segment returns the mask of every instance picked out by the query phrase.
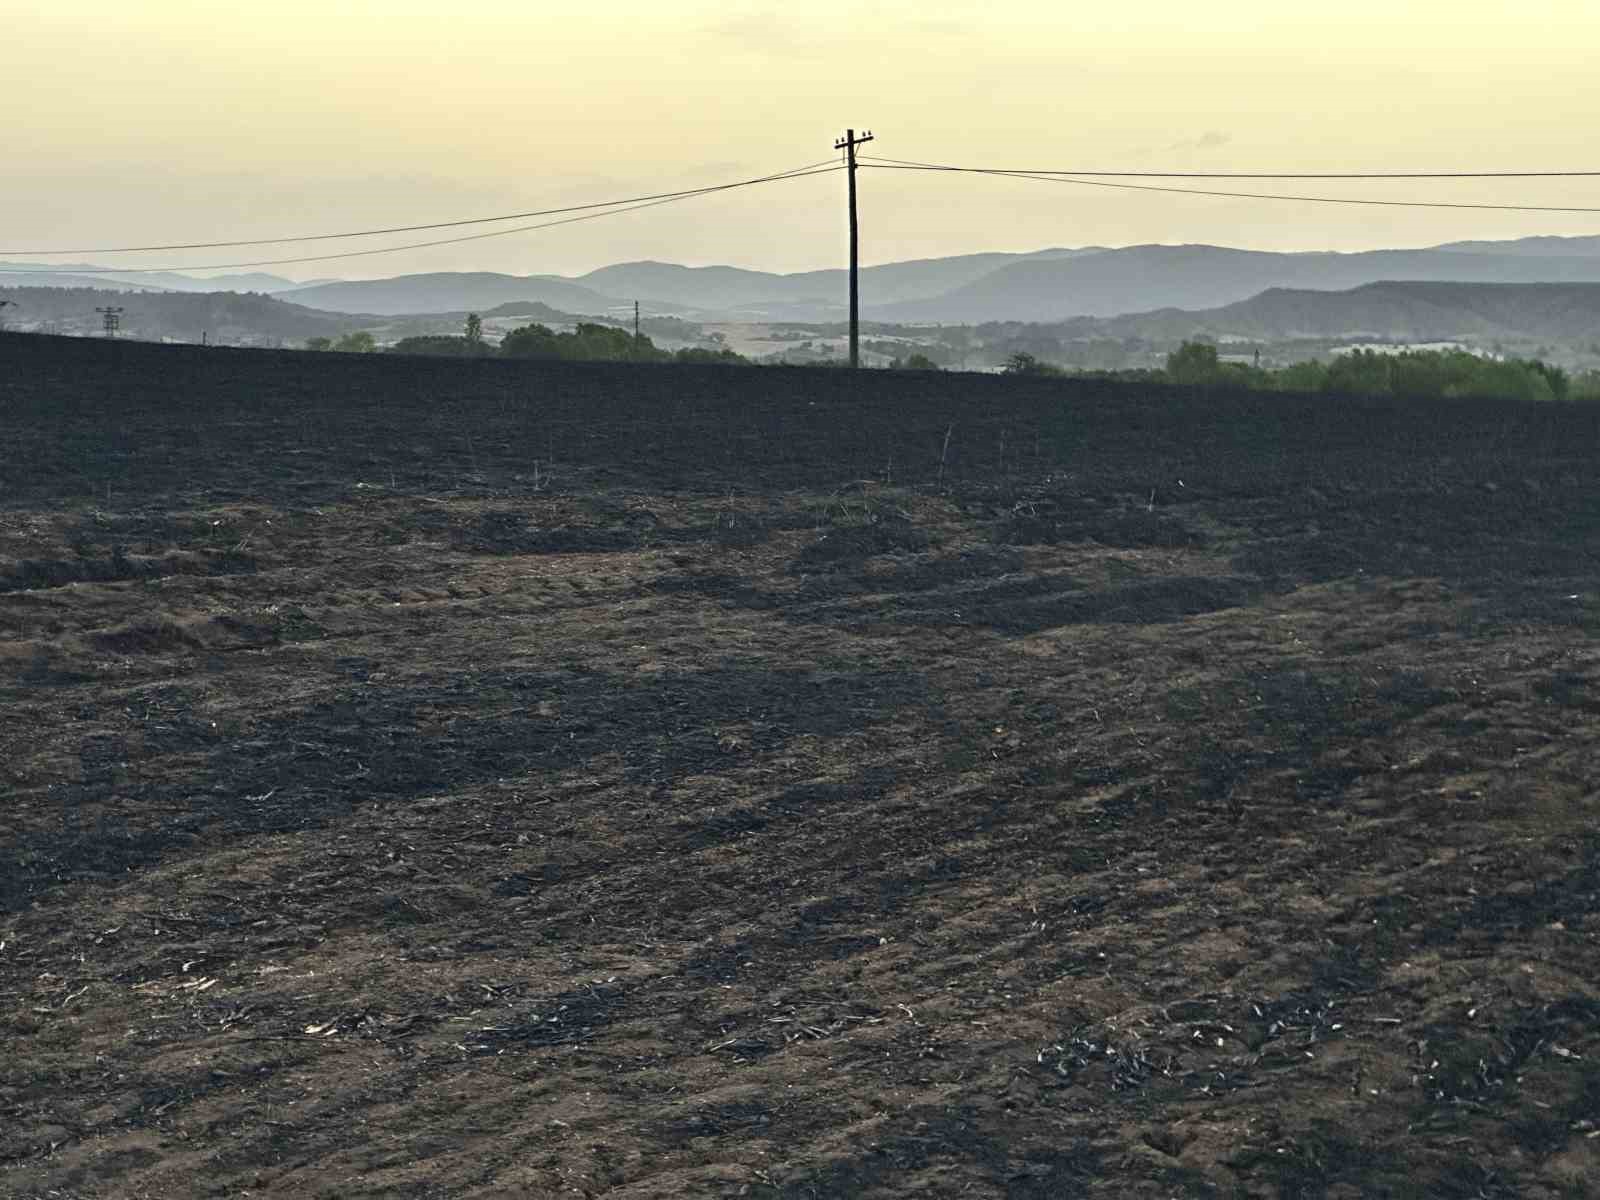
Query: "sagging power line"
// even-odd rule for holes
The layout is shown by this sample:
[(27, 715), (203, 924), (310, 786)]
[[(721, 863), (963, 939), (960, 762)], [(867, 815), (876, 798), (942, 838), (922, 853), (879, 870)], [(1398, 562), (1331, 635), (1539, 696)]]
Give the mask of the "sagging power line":
[[(589, 212), (559, 220), (457, 237), (394, 245), (366, 250), (262, 260), (194, 265), (128, 268), (98, 268), (86, 270), (74, 268), (0, 268), (0, 274), (54, 274), (66, 271), (80, 275), (127, 275), (288, 265), (358, 258), (481, 240), (582, 222), (682, 201), (707, 193), (703, 192), (677, 195), (599, 212)], [(833, 173), (844, 169), (840, 164), (766, 177), (756, 182), (788, 180)], [(751, 186), (747, 183), (727, 186)], [(729, 190), (720, 186), (716, 191)]]
[[(864, 156), (864, 165), (874, 169), (997, 176), (1085, 187), (1229, 198), (1360, 206), (1584, 214), (1600, 213), (1600, 207), (1515, 205), (1438, 201), (1419, 201), (1275, 194), (1164, 186), (1115, 182), (1105, 179), (1075, 178), (1060, 174), (924, 163)], [(1497, 178), (1510, 176), (1460, 174), (1452, 176), (1322, 176), (1328, 178), (1362, 179), (1409, 178)], [(1293, 176), (1250, 176), (1256, 178), (1297, 178)], [(1594, 174), (1573, 172), (1573, 176)]]
[(0, 254), (21, 257), (47, 257), (78, 254), (108, 254), (226, 248), (336, 240), (470, 226), (536, 217), (614, 208), (624, 211), (620, 206), (684, 199), (795, 177), (822, 167), (832, 167), (833, 160), (829, 159), (755, 178), (683, 190), (630, 197), (617, 200), (450, 221), (330, 233), (281, 236), (268, 238), (113, 247), (58, 249), (0, 249)]
[[(1600, 170), (1531, 171), (1379, 172), (1208, 172), (1186, 171), (1114, 171), (1047, 168), (992, 168), (938, 167), (947, 170), (1047, 176), (1073, 176), (1099, 178), (1294, 180), (1357, 181), (1408, 180), (1500, 179), (1579, 178), (1600, 178)], [(914, 163), (884, 158), (875, 161), (918, 167), (933, 168), (933, 164)]]

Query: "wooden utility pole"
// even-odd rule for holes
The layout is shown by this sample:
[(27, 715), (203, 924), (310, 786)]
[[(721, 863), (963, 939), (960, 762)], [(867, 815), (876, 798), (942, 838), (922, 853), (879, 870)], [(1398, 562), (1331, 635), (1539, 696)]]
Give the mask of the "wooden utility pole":
[(873, 140), (873, 134), (867, 130), (858, 138), (853, 129), (848, 129), (845, 137), (835, 143), (835, 149), (844, 149), (847, 155), (848, 175), (848, 199), (850, 258), (849, 306), (850, 320), (850, 367), (859, 368), (859, 265), (856, 172), (857, 168), (856, 147)]

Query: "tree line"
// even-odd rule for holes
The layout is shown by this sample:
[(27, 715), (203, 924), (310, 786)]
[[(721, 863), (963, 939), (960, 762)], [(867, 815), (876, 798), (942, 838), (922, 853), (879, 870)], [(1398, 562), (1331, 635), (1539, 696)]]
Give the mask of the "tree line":
[[(1167, 383), (1187, 386), (1412, 398), (1499, 398), (1536, 401), (1600, 401), (1600, 371), (1572, 375), (1559, 367), (1534, 359), (1490, 359), (1462, 350), (1410, 350), (1392, 353), (1357, 349), (1327, 361), (1309, 360), (1274, 369), (1249, 364), (1221, 361), (1216, 345), (1187, 341), (1168, 354), (1163, 369), (1092, 372), (1095, 377)], [(1069, 372), (1020, 352), (1008, 359), (1004, 373), (1029, 376), (1065, 376)]]
[[(1186, 341), (1168, 354), (1163, 368), (1072, 372), (1020, 351), (1011, 355), (1001, 373), (1031, 377), (1088, 377), (1200, 387), (1416, 398), (1500, 398), (1536, 401), (1600, 401), (1600, 371), (1575, 375), (1537, 359), (1490, 359), (1462, 350), (1352, 351), (1327, 361), (1309, 360), (1276, 369), (1222, 360), (1215, 344)], [(392, 354), (466, 358), (500, 358), (529, 360), (756, 365), (727, 348), (694, 347), (671, 351), (657, 347), (649, 337), (609, 325), (582, 322), (562, 333), (535, 322), (510, 331), (497, 345), (486, 340), (478, 314), (468, 314), (463, 334), (407, 336), (387, 349)], [(362, 331), (335, 338), (315, 337), (306, 342), (307, 349), (349, 353), (373, 353), (379, 349), (371, 332)], [(941, 370), (940, 365), (922, 353), (892, 360), (891, 369)]]
[[(485, 340), (480, 316), (469, 313), (463, 334), (414, 336), (400, 339), (385, 351), (392, 354), (464, 358), (503, 358), (554, 361), (577, 361), (718, 364), (746, 364), (750, 361), (730, 350), (694, 347), (671, 351), (656, 346), (648, 336), (633, 334), (612, 326), (580, 322), (570, 332), (557, 332), (542, 324), (534, 323), (509, 331), (498, 345)], [(375, 353), (378, 348), (373, 335), (364, 331), (337, 338), (312, 338), (305, 344), (309, 350), (354, 353)]]

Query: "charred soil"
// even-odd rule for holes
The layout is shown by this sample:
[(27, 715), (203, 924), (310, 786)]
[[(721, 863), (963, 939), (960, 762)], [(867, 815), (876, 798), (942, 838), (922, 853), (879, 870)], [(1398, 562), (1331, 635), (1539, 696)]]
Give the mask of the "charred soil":
[(543, 366), (202, 350), (0, 334), (0, 1194), (20, 1197), (1171, 1197), (1568, 1197), (1600, 1194), (1600, 407), (1388, 403), (881, 372)]

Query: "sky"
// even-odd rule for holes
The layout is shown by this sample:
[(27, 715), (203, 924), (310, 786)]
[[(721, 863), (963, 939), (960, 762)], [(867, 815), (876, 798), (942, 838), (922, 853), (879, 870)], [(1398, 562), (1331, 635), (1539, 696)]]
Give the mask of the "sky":
[[(813, 0), (805, 5), (748, 0), (608, 0), (601, 4), (482, 0), (451, 6), (407, 0), (283, 0), (248, 6), (193, 0), (10, 0), (0, 47), (1, 259), (21, 251), (275, 237), (456, 220), (695, 188), (828, 161), (847, 126), (875, 132), (863, 154), (962, 166), (1115, 171), (1487, 171), (1600, 169), (1592, 145), (1600, 114), (1600, 5), (1590, 0), (1345, 0), (1335, 7), (1270, 0), (1131, 0), (1094, 6), (1050, 0)], [(1366, 208), (1159, 194), (988, 177), (862, 169), (859, 177), (863, 262), (1061, 246), (1204, 242), (1262, 249), (1356, 249), (1538, 234), (1600, 234), (1600, 215)], [(260, 268), (296, 278), (460, 270), (576, 274), (614, 262), (646, 259), (788, 271), (843, 265), (846, 256), (845, 175), (833, 173), (721, 193), (559, 228), (369, 257)], [(1234, 185), (1238, 190), (1600, 208), (1600, 179)], [(376, 248), (446, 233), (238, 249), (29, 259), (188, 268)]]

